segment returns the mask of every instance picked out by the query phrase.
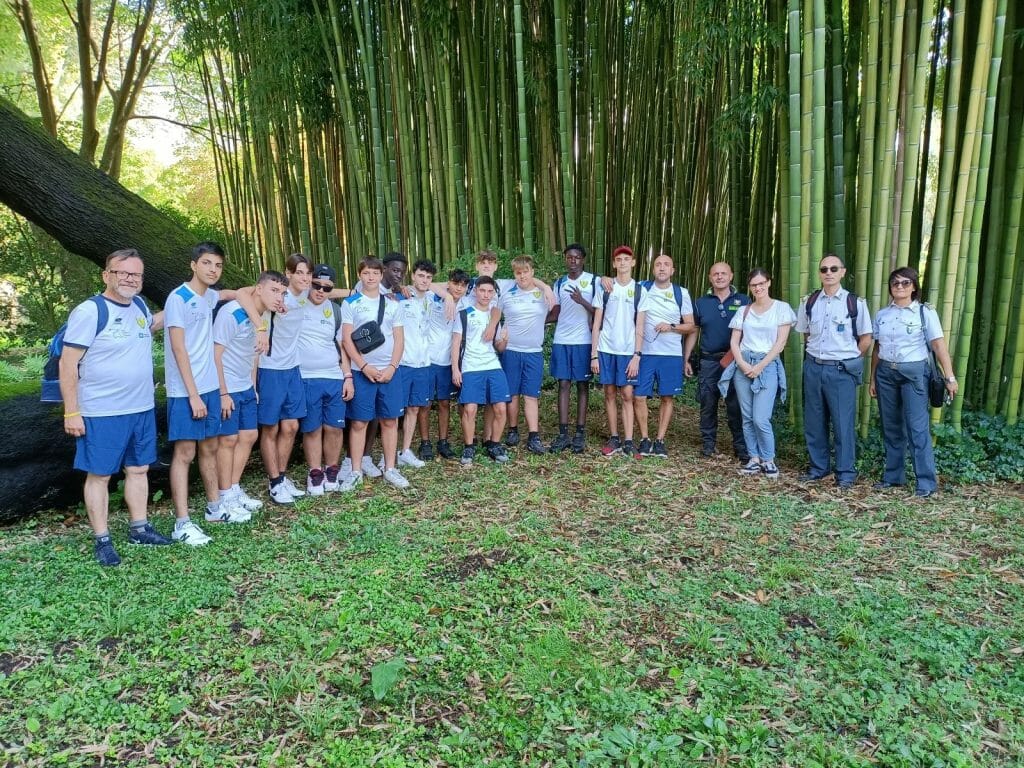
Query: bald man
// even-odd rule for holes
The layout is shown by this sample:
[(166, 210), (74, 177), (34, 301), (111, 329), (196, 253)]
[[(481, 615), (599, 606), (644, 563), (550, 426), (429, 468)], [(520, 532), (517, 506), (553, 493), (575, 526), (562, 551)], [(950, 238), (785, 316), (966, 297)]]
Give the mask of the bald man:
[[(694, 319), (699, 331), (699, 355), (695, 357), (693, 353), (697, 344), (698, 334), (692, 334), (685, 337), (686, 376), (693, 376), (695, 369), (698, 380), (698, 399), (700, 406), (700, 429), (702, 441), (702, 453), (706, 458), (714, 455), (716, 447), (720, 396), (718, 383), (724, 369), (722, 359), (729, 350), (731, 334), (729, 324), (736, 312), (751, 302), (748, 296), (737, 292), (732, 283), (733, 272), (730, 266), (722, 261), (712, 265), (709, 271), (710, 289), (694, 301)], [(730, 387), (726, 401), (726, 411), (735, 455), (742, 464), (749, 460), (743, 436), (740, 410), (735, 391)]]

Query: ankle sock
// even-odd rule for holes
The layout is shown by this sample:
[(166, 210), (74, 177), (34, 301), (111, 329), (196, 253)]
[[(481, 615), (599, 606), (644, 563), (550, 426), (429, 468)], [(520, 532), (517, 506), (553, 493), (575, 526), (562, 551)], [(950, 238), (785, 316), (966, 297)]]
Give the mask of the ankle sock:
[(148, 524), (148, 518), (144, 518), (140, 520), (134, 520), (130, 522), (130, 530), (143, 530)]

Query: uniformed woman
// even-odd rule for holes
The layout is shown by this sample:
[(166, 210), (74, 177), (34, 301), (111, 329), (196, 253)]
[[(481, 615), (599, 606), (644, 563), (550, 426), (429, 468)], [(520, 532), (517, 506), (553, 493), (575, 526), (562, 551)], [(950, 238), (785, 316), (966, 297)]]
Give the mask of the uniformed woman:
[(940, 366), (946, 374), (946, 389), (950, 396), (956, 395), (958, 388), (938, 315), (932, 307), (919, 302), (920, 290), (918, 272), (910, 267), (900, 267), (890, 274), (888, 283), (891, 303), (876, 314), (873, 326), (874, 345), (870, 394), (878, 399), (885, 452), (885, 467), (882, 479), (874, 488), (900, 487), (905, 484), (905, 456), (909, 444), (916, 481), (915, 495), (927, 498), (937, 490), (936, 470), (931, 440), (928, 383), (930, 373), (929, 350), (934, 350)]

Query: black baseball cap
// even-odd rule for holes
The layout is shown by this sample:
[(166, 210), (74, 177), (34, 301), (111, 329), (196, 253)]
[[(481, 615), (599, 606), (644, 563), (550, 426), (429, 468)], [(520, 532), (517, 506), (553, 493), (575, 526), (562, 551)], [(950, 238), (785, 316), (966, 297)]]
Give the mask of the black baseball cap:
[(324, 264), (315, 266), (312, 275), (312, 280), (327, 279), (333, 284), (336, 280), (336, 271), (331, 266)]

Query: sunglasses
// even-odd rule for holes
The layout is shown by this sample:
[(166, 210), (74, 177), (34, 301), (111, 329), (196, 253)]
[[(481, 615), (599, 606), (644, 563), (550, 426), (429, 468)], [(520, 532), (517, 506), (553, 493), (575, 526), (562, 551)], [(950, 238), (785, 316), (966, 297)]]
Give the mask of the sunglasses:
[(334, 286), (330, 284), (319, 282), (311, 282), (311, 289), (314, 290), (328, 292), (332, 290)]
[(901, 279), (899, 280), (892, 280), (890, 283), (890, 287), (899, 288), (907, 288), (913, 286), (913, 281), (908, 279)]
[(843, 267), (839, 266), (831, 265), (833, 266), (821, 266), (819, 269), (820, 273), (825, 274), (829, 272), (836, 273)]

